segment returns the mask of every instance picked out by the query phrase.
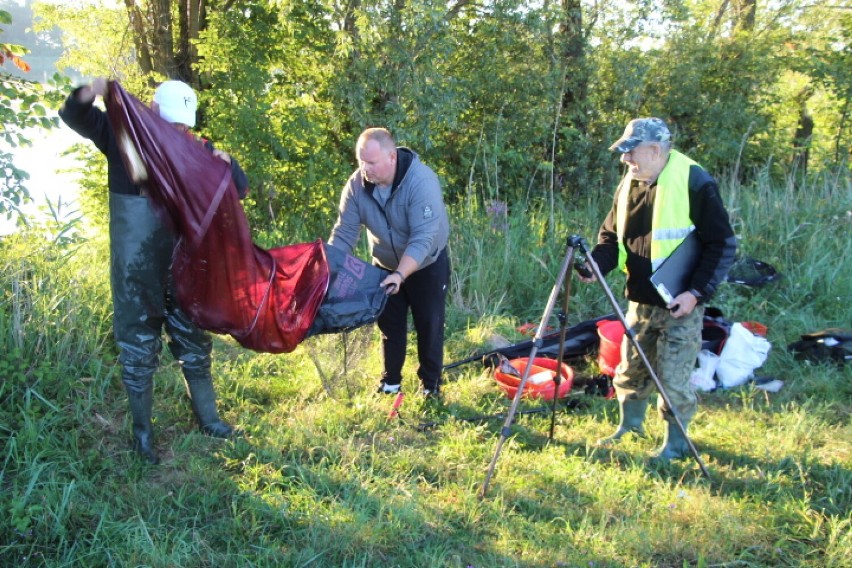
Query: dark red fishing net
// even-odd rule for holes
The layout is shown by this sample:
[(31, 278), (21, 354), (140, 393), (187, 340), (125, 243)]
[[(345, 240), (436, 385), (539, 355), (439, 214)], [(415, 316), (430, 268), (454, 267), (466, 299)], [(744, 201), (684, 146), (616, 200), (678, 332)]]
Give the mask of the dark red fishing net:
[(305, 338), (328, 287), (329, 271), (322, 242), (305, 243), (264, 250), (252, 242), (248, 224), (226, 162), (214, 156), (199, 142), (181, 133), (128, 93), (117, 82), (110, 82), (107, 111), (131, 178), (146, 188), (152, 203), (179, 238), (174, 254), (173, 273), (180, 304), (198, 326), (211, 331), (231, 335), (244, 347), (257, 351), (276, 353), (290, 352)]

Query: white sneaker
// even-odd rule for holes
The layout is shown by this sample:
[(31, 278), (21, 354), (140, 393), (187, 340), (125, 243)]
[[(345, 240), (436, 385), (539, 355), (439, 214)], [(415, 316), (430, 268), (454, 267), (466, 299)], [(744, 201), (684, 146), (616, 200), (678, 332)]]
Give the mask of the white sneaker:
[(387, 384), (382, 381), (377, 392), (381, 394), (398, 394), (401, 389), (401, 384), (391, 385), (393, 384)]

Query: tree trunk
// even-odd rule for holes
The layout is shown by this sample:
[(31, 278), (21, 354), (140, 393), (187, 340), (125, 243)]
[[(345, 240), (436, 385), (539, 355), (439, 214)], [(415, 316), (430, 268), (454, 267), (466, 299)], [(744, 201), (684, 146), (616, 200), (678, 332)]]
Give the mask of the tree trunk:
[(176, 77), (185, 82), (192, 85), (192, 75), (190, 63), (191, 59), (191, 47), (190, 36), (191, 32), (189, 22), (189, 10), (193, 0), (178, 0), (178, 34), (176, 50)]
[(736, 5), (737, 13), (737, 20), (736, 24), (738, 29), (750, 32), (754, 31), (756, 19), (756, 0), (738, 0)]
[(144, 5), (145, 13), (136, 0), (124, 0), (132, 31), (134, 45), (136, 49), (138, 65), (142, 74), (149, 77), (153, 73), (159, 73), (171, 79), (181, 80), (195, 87), (199, 87), (194, 69), (198, 55), (193, 42), (198, 39), (200, 32), (206, 28), (206, 0), (178, 0), (176, 30), (170, 0), (151, 0)]
[(140, 69), (145, 76), (150, 75), (154, 70), (152, 55), (148, 47), (148, 39), (143, 15), (135, 3), (135, 0), (125, 0), (125, 4), (128, 16), (133, 32), (133, 40), (137, 53), (137, 59)]
[(566, 87), (563, 97), (563, 107), (566, 111), (571, 121), (571, 126), (577, 128), (579, 132), (585, 135), (587, 128), (585, 113), (580, 107), (584, 108), (587, 100), (588, 84), (588, 73), (585, 55), (585, 40), (583, 34), (583, 22), (581, 4), (580, 0), (563, 0), (563, 12), (564, 18), (559, 32), (562, 37), (562, 59), (564, 64), (566, 81)]
[(731, 15), (733, 27), (738, 30), (746, 31), (750, 32), (754, 30), (756, 21), (756, 0), (733, 0), (733, 6), (729, 0), (723, 0), (718, 9), (715, 16), (711, 35), (715, 36), (718, 32), (719, 28), (723, 22), (725, 16), (729, 9), (733, 11)]
[(206, 27), (205, 19), (206, 15), (204, 0), (179, 0), (178, 34), (177, 38), (176, 63), (176, 74), (178, 78), (194, 86), (199, 86), (193, 68), (198, 56), (193, 42), (198, 39), (200, 31)]
[(803, 180), (806, 175), (808, 167), (809, 153), (814, 127), (814, 121), (807, 107), (807, 98), (803, 98), (800, 107), (797, 128), (794, 135), (793, 144), (793, 149), (792, 168)]
[(583, 20), (581, 0), (562, 0), (562, 20), (559, 30), (558, 42), (561, 46), (561, 66), (563, 70), (564, 86), (562, 94), (561, 109), (562, 125), (557, 125), (554, 150), (555, 158), (553, 166), (556, 170), (559, 181), (556, 185), (564, 192), (564, 179), (571, 178), (581, 182), (578, 175), (586, 171), (585, 154), (580, 145), (587, 139), (588, 123), (587, 113), (589, 72), (585, 55), (585, 39), (583, 31)]
[(166, 0), (152, 0), (149, 6), (151, 25), (151, 36), (154, 55), (154, 64), (156, 70), (170, 78), (176, 77), (177, 65), (174, 55), (173, 23), (170, 8), (170, 2)]
[[(343, 82), (343, 89), (348, 89), (347, 85), (360, 85), (360, 79), (357, 71), (361, 57), (360, 42), (360, 32), (357, 25), (357, 13), (361, 6), (361, 0), (348, 0), (344, 9), (342, 16), (341, 28), (350, 39), (351, 43), (351, 49), (348, 55), (348, 62), (345, 66), (346, 81)], [(357, 104), (349, 100), (350, 93), (340, 93), (340, 117), (341, 127), (340, 132), (334, 130), (330, 134), (334, 144), (342, 152), (350, 152), (354, 142), (348, 138), (348, 132), (354, 132), (358, 126), (353, 118), (354, 114), (353, 107)], [(346, 138), (341, 137), (346, 134)]]

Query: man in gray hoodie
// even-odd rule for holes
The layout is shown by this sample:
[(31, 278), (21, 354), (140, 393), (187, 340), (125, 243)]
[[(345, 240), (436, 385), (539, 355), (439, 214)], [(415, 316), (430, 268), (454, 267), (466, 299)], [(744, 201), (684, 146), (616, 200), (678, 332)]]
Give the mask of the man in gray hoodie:
[(406, 352), (408, 310), (412, 313), (417, 339), (419, 367), (417, 372), (425, 396), (438, 396), (440, 392), (443, 363), (443, 333), (450, 266), (447, 249), (449, 222), (437, 176), (411, 149), (397, 146), (389, 131), (382, 128), (368, 128), (359, 137), (355, 148), (359, 168), (351, 175), (342, 192), (338, 218), (329, 239), (329, 245), (351, 254), (359, 239), (362, 226), (366, 227), (373, 264), (392, 272), (380, 283), (390, 297), (377, 323), (382, 335), (384, 367), (379, 392), (392, 394), (400, 391)]

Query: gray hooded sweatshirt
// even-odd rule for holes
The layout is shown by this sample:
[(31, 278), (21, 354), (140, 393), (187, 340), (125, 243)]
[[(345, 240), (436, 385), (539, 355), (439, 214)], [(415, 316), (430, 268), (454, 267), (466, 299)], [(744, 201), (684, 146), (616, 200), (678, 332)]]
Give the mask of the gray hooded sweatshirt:
[(371, 254), (375, 264), (391, 271), (396, 269), (402, 257), (408, 255), (419, 263), (418, 270), (432, 264), (447, 245), (449, 234), (449, 220), (443, 200), (439, 181), (435, 173), (421, 161), (416, 153), (406, 147), (397, 147), (397, 168), (390, 195), (383, 207), (374, 192), (378, 191), (373, 183), (364, 181), (360, 170), (356, 170), (350, 177), (343, 190), (339, 208), (339, 216), (329, 239), (329, 244), (348, 253), (352, 252), (359, 238), (362, 225), (366, 227)]

